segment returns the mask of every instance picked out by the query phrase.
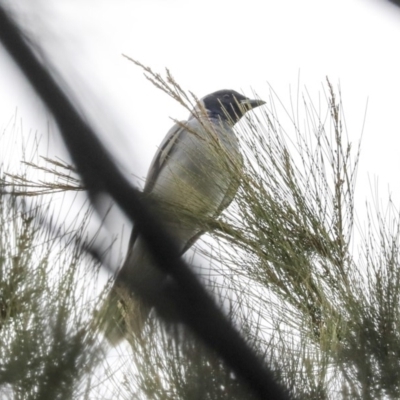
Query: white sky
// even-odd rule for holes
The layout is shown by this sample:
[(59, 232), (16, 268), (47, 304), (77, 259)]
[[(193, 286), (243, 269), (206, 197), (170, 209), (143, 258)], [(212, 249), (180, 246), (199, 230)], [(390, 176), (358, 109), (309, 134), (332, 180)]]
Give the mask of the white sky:
[[(320, 102), (326, 75), (335, 86), (340, 84), (349, 137), (356, 147), (360, 136), (368, 103), (356, 192), (356, 212), (363, 222), (365, 213), (365, 199), (372, 199), (371, 189), (378, 182), (379, 196), (386, 205), (389, 192), (400, 210), (399, 151), (400, 137), (400, 10), (384, 0), (245, 0), (205, 0), (201, 1), (185, 0), (8, 0), (23, 27), (32, 33), (51, 63), (55, 66), (100, 130), (103, 139), (127, 172), (144, 178), (157, 147), (172, 124), (171, 118), (186, 119), (187, 111), (147, 81), (139, 68), (120, 55), (126, 54), (162, 73), (168, 68), (183, 88), (190, 90), (200, 97), (219, 89), (232, 88), (251, 96), (253, 88), (261, 98), (268, 100), (269, 83), (285, 104), (290, 108), (290, 92), (295, 98), (300, 75), (300, 90), (307, 89), (315, 103)], [(0, 46), (0, 128), (2, 132), (16, 111), (25, 133), (35, 131), (47, 135), (49, 116)], [(0, 158), (20, 160), (19, 144), (10, 149), (10, 135), (16, 140), (19, 134), (6, 129), (0, 143)], [(50, 155), (67, 157), (59, 145), (60, 140), (54, 133), (51, 137)], [(116, 233), (122, 225), (116, 222)]]
[[(307, 87), (316, 103), (326, 75), (334, 85), (340, 83), (350, 137), (356, 142), (360, 136), (367, 102), (368, 108), (362, 147), (358, 197), (362, 202), (369, 194), (368, 179), (379, 177), (380, 194), (386, 198), (389, 184), (398, 201), (400, 196), (398, 144), (400, 133), (400, 10), (381, 0), (325, 0), (247, 1), (132, 0), (128, 1), (52, 0), (12, 0), (12, 4), (25, 28), (33, 32), (53, 63), (60, 69), (65, 80), (77, 91), (79, 99), (101, 128), (104, 137), (128, 171), (144, 176), (154, 152), (172, 123), (169, 117), (186, 118), (187, 112), (148, 82), (143, 76), (140, 69), (122, 57), (122, 52), (161, 72), (167, 66), (181, 85), (201, 96), (222, 88), (241, 90), (250, 96), (253, 87), (261, 97), (268, 97), (268, 82), (289, 107), (289, 90), (296, 92), (299, 73), (301, 87)], [(17, 109), (25, 130), (46, 131), (48, 116), (39, 102), (31, 94), (1, 50), (0, 55), (0, 126), (4, 126)]]
[[(267, 101), (270, 84), (285, 104), (290, 108), (290, 92), (295, 98), (300, 75), (300, 89), (307, 89), (316, 104), (323, 95), (322, 90), (326, 75), (334, 85), (340, 84), (349, 135), (355, 146), (360, 138), (368, 101), (367, 115), (362, 144), (356, 196), (357, 214), (363, 219), (365, 199), (371, 198), (370, 182), (379, 184), (379, 194), (384, 205), (391, 192), (396, 205), (400, 203), (399, 158), (400, 114), (400, 10), (383, 0), (288, 0), (284, 1), (236, 0), (193, 1), (189, 0), (51, 0), (9, 0), (22, 26), (33, 34), (49, 60), (55, 66), (100, 130), (103, 138), (127, 172), (144, 177), (158, 145), (172, 124), (171, 118), (185, 119), (188, 112), (147, 81), (139, 68), (120, 55), (126, 54), (162, 73), (167, 66), (181, 86), (201, 96), (225, 88), (240, 90), (250, 96), (254, 90)], [(45, 136), (50, 116), (16, 69), (0, 46), (0, 127), (2, 131), (16, 111), (25, 131), (37, 131)], [(12, 151), (2, 145), (8, 141), (3, 137), (0, 146), (0, 157), (20, 159), (17, 144)], [(53, 134), (50, 155), (66, 157), (59, 145), (59, 138)], [(6, 129), (5, 135), (18, 135)]]
[[(335, 86), (340, 83), (347, 125), (352, 142), (357, 143), (361, 133), (367, 102), (368, 108), (361, 150), (361, 161), (358, 176), (357, 204), (361, 206), (371, 194), (369, 180), (379, 179), (379, 192), (385, 204), (390, 186), (396, 204), (400, 205), (400, 156), (400, 10), (382, 0), (201, 0), (108, 0), (9, 0), (24, 27), (34, 33), (52, 63), (57, 66), (101, 131), (102, 136), (128, 172), (144, 176), (158, 145), (172, 124), (170, 117), (180, 119), (188, 117), (186, 110), (155, 88), (144, 78), (140, 69), (122, 57), (122, 52), (162, 73), (166, 66), (182, 86), (201, 97), (218, 89), (236, 89), (250, 96), (253, 90), (268, 100), (269, 83), (289, 107), (290, 89), (295, 94), (300, 73), (300, 88), (306, 87), (317, 104), (326, 75)], [(47, 132), (48, 114), (9, 60), (0, 46), (0, 130), (4, 128), (17, 109), (25, 131)], [(13, 157), (14, 153), (0, 150), (0, 156)], [(59, 147), (53, 146), (53, 155), (61, 155)], [(19, 159), (19, 154), (15, 148), (15, 158)]]

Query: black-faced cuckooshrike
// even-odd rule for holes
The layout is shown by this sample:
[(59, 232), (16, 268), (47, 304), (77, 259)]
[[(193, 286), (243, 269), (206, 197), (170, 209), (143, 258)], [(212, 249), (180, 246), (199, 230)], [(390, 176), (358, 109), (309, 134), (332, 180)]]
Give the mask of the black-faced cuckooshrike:
[[(264, 104), (262, 100), (252, 100), (232, 90), (221, 90), (208, 95), (199, 101), (186, 122), (179, 122), (170, 129), (160, 146), (151, 164), (146, 181), (143, 195), (149, 206), (156, 214), (183, 254), (205, 231), (199, 222), (201, 218), (216, 218), (232, 201), (240, 183), (239, 171), (242, 165), (242, 159), (237, 138), (233, 127), (246, 112)], [(119, 283), (116, 282), (100, 312), (101, 326), (111, 344), (117, 344), (129, 331), (139, 336), (151, 308)], [(168, 277), (155, 265), (139, 233), (133, 228), (128, 254), (119, 273), (127, 274), (142, 291), (155, 296)]]

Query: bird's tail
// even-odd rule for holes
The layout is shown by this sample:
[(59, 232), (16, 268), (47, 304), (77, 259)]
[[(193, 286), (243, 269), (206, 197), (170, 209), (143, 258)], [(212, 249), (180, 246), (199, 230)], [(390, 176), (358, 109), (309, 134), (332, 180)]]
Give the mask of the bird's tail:
[(150, 307), (136, 297), (126, 288), (115, 283), (108, 296), (95, 317), (96, 328), (103, 332), (105, 337), (112, 346), (116, 346), (120, 342), (130, 336), (136, 337), (140, 337), (146, 320), (150, 312)]

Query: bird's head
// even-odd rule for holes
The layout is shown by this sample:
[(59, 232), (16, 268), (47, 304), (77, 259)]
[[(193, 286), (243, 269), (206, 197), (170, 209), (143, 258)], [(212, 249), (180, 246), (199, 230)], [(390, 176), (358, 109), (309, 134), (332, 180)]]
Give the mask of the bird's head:
[(229, 123), (231, 125), (233, 125), (239, 121), (244, 115), (248, 111), (266, 103), (261, 100), (252, 100), (233, 90), (221, 90), (210, 94), (201, 99), (201, 106), (207, 113), (210, 118), (218, 118)]

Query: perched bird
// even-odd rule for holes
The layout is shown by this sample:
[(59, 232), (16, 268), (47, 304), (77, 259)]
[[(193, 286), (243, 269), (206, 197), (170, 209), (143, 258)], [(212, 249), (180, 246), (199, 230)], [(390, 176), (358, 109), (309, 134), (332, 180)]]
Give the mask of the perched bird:
[[(240, 181), (240, 171), (242, 160), (238, 142), (233, 127), (246, 112), (266, 103), (260, 100), (252, 100), (233, 90), (221, 90), (206, 96), (199, 101), (186, 122), (179, 122), (170, 129), (160, 146), (150, 166), (143, 192), (148, 205), (156, 214), (178, 246), (182, 254), (203, 234), (205, 229), (199, 221), (203, 218), (215, 218), (231, 203), (237, 191)], [(150, 311), (150, 306), (137, 298), (117, 281), (114, 285), (105, 304), (100, 311), (101, 326), (108, 340), (114, 345), (123, 339), (129, 331), (139, 336)], [(134, 228), (132, 233), (127, 256), (119, 273), (128, 273), (138, 286), (148, 294), (156, 294), (167, 278), (154, 263), (140, 235)]]

